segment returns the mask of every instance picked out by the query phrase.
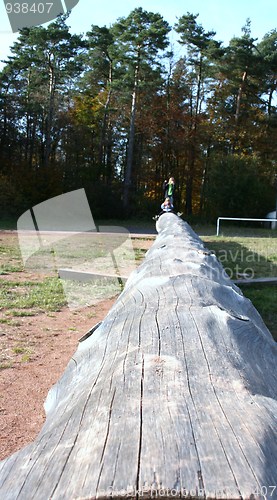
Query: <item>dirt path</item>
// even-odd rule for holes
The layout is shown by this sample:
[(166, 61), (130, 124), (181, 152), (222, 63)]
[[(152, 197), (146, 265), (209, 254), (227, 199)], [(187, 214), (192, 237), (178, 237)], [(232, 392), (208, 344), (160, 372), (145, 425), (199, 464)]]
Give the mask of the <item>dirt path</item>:
[[(34, 440), (41, 428), (45, 419), (44, 409), (43, 405), (50, 388), (62, 375), (71, 357), (75, 352), (78, 346), (78, 340), (97, 323), (104, 319), (116, 299), (115, 297), (100, 302), (96, 305), (76, 310), (71, 310), (64, 306), (60, 312), (37, 313), (31, 316), (7, 316), (8, 311), (0, 306), (0, 460), (8, 456)], [(13, 250), (17, 251), (18, 242), (16, 232), (0, 232), (0, 243), (7, 248), (11, 247), (11, 252), (1, 254), (1, 265), (8, 264), (13, 270), (0, 276), (0, 285), (6, 281), (22, 282), (27, 281), (38, 281), (42, 279), (42, 275), (14, 270), (20, 265), (20, 257), (13, 255)], [(154, 242), (151, 238), (144, 240), (135, 239), (132, 247), (147, 250)]]
[(113, 304), (114, 298), (100, 303), (96, 306), (73, 312), (66, 307), (60, 312), (21, 318), (16, 322), (16, 326), (1, 324), (0, 334), (1, 350), (6, 349), (12, 344), (18, 343), (18, 338), (24, 336), (24, 344), (30, 347), (24, 351), (15, 353), (11, 368), (0, 369), (0, 459), (4, 458), (33, 440), (42, 427), (45, 417), (43, 405), (50, 388), (61, 376), (67, 364), (77, 348), (79, 338), (95, 324), (103, 319)]

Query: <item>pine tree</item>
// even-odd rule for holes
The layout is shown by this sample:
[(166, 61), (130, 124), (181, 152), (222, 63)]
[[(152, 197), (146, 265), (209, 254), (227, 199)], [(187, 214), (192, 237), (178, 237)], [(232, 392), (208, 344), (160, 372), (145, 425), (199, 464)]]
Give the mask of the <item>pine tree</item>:
[(205, 112), (205, 103), (209, 90), (207, 83), (212, 73), (212, 62), (222, 56), (223, 50), (221, 47), (221, 42), (214, 41), (215, 32), (211, 31), (205, 32), (204, 28), (197, 22), (198, 14), (187, 13), (181, 17), (175, 25), (175, 29), (180, 35), (179, 43), (186, 47), (187, 55), (186, 53), (187, 64), (190, 68), (188, 75), (188, 80), (190, 85), (191, 91), (189, 99), (189, 114), (190, 118), (189, 125), (189, 143), (187, 153), (186, 178), (186, 215), (192, 214), (194, 184), (197, 174), (197, 165), (200, 153), (199, 147), (200, 141), (199, 128)]
[(124, 186), (123, 203), (126, 210), (129, 211), (130, 199), (130, 191), (132, 183), (132, 176), (134, 156), (136, 118), (139, 93), (141, 86), (141, 80), (143, 79), (145, 85), (150, 82), (153, 75), (153, 70), (159, 66), (159, 52), (167, 47), (168, 43), (167, 35), (170, 30), (168, 23), (164, 20), (160, 14), (145, 11), (141, 8), (136, 8), (127, 18), (123, 18), (113, 25), (113, 32), (116, 38), (122, 64), (126, 66), (128, 73), (127, 77), (131, 85), (132, 93), (128, 142), (126, 168), (124, 182)]

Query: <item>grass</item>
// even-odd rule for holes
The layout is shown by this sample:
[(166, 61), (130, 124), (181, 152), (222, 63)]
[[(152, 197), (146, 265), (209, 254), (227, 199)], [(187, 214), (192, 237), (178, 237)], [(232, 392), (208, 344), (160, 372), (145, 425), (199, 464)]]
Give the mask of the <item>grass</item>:
[(1, 318), (0, 320), (0, 324), (4, 324), (15, 327), (20, 326), (21, 326), (21, 323), (8, 318)]
[(9, 281), (5, 281), (1, 284), (0, 295), (0, 309), (17, 310), (16, 316), (25, 315), (24, 312), (25, 309), (35, 312), (46, 311), (59, 311), (66, 303), (66, 301), (61, 283), (58, 278), (44, 278), (41, 282), (33, 281), (25, 281), (21, 282)]
[(112, 278), (99, 278), (85, 283), (80, 281), (65, 280), (63, 284), (68, 304), (70, 308), (78, 308), (96, 304), (107, 299), (115, 297), (120, 294), (123, 289), (123, 287), (116, 277), (111, 279)]
[(9, 369), (14, 367), (12, 366), (14, 366), (12, 361), (0, 361), (0, 370)]
[[(0, 301), (0, 307), (6, 316), (0, 322), (10, 324), (11, 317), (31, 316), (43, 311), (47, 312), (58, 311), (67, 304), (66, 297), (69, 293), (73, 302), (82, 300), (82, 305), (86, 305), (86, 297), (94, 293), (96, 300), (101, 300), (119, 293), (120, 289), (118, 282), (110, 283), (109, 288), (106, 283), (91, 284), (87, 283), (76, 286), (68, 282), (64, 291), (61, 282), (56, 275), (38, 280), (30, 281), (7, 279), (7, 275), (23, 272), (23, 267), (17, 235), (12, 233), (8, 237), (2, 238), (0, 232), (0, 275), (5, 275), (5, 279), (1, 280)], [(208, 248), (213, 250), (231, 278), (277, 276), (277, 232), (265, 229), (226, 225), (221, 227), (221, 233), (220, 237), (215, 237), (215, 226), (198, 226), (193, 227), (200, 236)], [(103, 266), (106, 266), (105, 253), (101, 246), (96, 248), (92, 244), (88, 255), (87, 250), (90, 245), (90, 239), (76, 237), (72, 240), (68, 239), (58, 244), (56, 255), (49, 250), (37, 255), (37, 259), (33, 263), (41, 263), (41, 268), (49, 269), (49, 263), (48, 258), (50, 254), (54, 265), (59, 254), (67, 253), (66, 258), (73, 259), (74, 265), (84, 260), (103, 259)], [(276, 340), (277, 340), (276, 287), (264, 287), (241, 287), (244, 294), (249, 298), (260, 313)], [(146, 242), (142, 239), (134, 239), (134, 256), (137, 266), (144, 257), (146, 252)], [(128, 226), (137, 227), (142, 230), (145, 226), (144, 222), (126, 221), (110, 221), (110, 225)], [(127, 260), (132, 257), (127, 247), (122, 258)], [(148, 222), (147, 229), (153, 228), (153, 222)], [(111, 245), (105, 236), (104, 246)], [(109, 225), (109, 221), (101, 221), (102, 226)], [(53, 275), (53, 266), (50, 271)]]
[(20, 345), (19, 345), (12, 348), (12, 352), (17, 355), (22, 355), (21, 357), (21, 361), (22, 363), (26, 363), (30, 361), (31, 358), (34, 353), (33, 352), (30, 348)]
[(15, 361), (21, 363), (27, 363), (31, 361), (33, 354), (34, 356), (34, 351), (29, 347), (22, 344), (18, 344), (13, 347), (5, 350), (1, 352), (0, 359), (0, 370), (8, 369), (14, 367)]
[(222, 236), (218, 237), (210, 236), (205, 236), (201, 238), (210, 250), (214, 251), (218, 259), (222, 264), (229, 275), (233, 280), (242, 277), (258, 278), (261, 277), (273, 277), (277, 276), (277, 241), (275, 238), (261, 237), (240, 237)]
[(134, 248), (134, 250), (135, 258), (136, 262), (140, 263), (144, 258), (147, 251), (146, 249), (136, 248)]
[[(222, 264), (229, 276), (233, 279), (273, 277), (277, 277), (277, 239), (274, 231), (255, 230), (251, 238), (247, 230), (248, 237), (237, 236), (237, 228), (235, 228), (234, 237), (230, 234), (218, 236), (203, 236), (202, 239), (207, 247), (215, 252), (218, 259)], [(276, 286), (258, 286), (254, 285), (245, 287), (241, 283), (240, 287), (245, 296), (250, 299), (261, 315), (266, 325), (271, 332), (277, 342), (277, 314), (276, 310), (277, 294), (277, 290)]]
[[(277, 231), (266, 228), (259, 226), (247, 225), (243, 225), (241, 222), (234, 225), (234, 223), (227, 222), (223, 223), (223, 221), (220, 226), (220, 230), (219, 237), (240, 237), (244, 238), (246, 237), (273, 238), (277, 239)], [(202, 224), (195, 224), (191, 226), (197, 234), (206, 236), (207, 235), (212, 236), (216, 236), (216, 224), (213, 225), (209, 224), (206, 225)]]
[(21, 310), (23, 311), (17, 310), (10, 310), (8, 314), (14, 317), (31, 317), (36, 315), (36, 311), (34, 310)]
[(241, 286), (241, 289), (245, 296), (249, 298), (252, 302), (255, 307), (259, 312), (275, 340), (277, 341), (277, 311), (276, 307), (277, 293), (276, 287), (271, 286), (257, 287), (245, 287)]
[(0, 234), (0, 275), (4, 275), (15, 272), (19, 272), (23, 271), (23, 265), (21, 257), (20, 249), (18, 243), (16, 235), (11, 235), (10, 238), (3, 240), (1, 238), (1, 232)]

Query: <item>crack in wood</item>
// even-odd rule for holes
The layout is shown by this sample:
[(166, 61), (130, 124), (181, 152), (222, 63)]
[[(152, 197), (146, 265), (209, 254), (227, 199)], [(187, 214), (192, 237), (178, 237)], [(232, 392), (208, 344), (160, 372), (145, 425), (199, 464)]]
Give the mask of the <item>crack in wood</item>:
[(113, 405), (115, 397), (116, 392), (116, 388), (115, 387), (113, 393), (112, 398), (110, 404), (108, 417), (108, 421), (106, 434), (103, 446), (103, 449), (101, 454), (100, 461), (102, 463), (107, 444), (108, 439), (110, 430), (111, 418), (112, 417)]
[[(143, 406), (144, 384), (144, 358), (142, 355), (141, 374), (140, 395), (140, 415), (139, 436), (139, 443), (138, 454), (137, 469), (136, 486), (136, 490), (138, 493), (140, 486), (140, 479), (141, 461), (142, 445), (143, 423)], [(137, 492), (136, 496), (137, 500), (139, 500), (139, 496)]]
[(102, 322), (103, 321), (99, 322), (95, 325), (85, 334), (79, 339), (79, 342), (83, 342), (84, 341), (88, 338), (101, 326)]

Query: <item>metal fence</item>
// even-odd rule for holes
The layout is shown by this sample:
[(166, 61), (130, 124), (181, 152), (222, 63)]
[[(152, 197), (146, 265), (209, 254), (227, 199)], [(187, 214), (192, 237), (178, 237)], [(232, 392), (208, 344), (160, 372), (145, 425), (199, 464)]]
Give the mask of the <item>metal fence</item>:
[(217, 222), (217, 236), (219, 236), (220, 226), (220, 221), (223, 220), (242, 221), (249, 221), (266, 222), (270, 223), (274, 222), (277, 222), (277, 219), (269, 218), (260, 219), (252, 218), (240, 218), (222, 217), (218, 217)]

